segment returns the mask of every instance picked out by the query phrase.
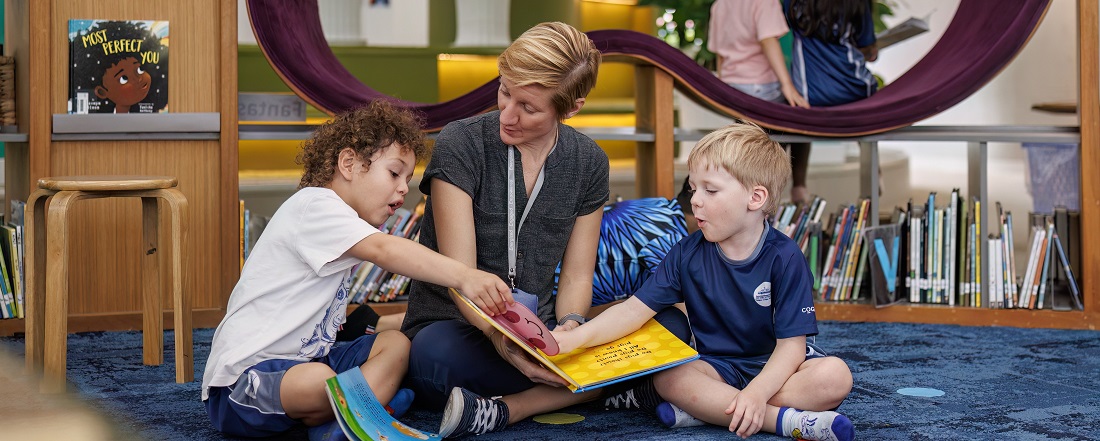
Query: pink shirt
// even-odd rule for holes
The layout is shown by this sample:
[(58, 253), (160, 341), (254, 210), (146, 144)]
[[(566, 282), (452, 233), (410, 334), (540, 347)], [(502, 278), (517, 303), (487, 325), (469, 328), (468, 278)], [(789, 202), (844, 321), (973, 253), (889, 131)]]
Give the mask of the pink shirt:
[(727, 83), (746, 84), (764, 84), (779, 81), (763, 52), (760, 41), (767, 38), (784, 36), (789, 29), (785, 20), (779, 0), (717, 0), (712, 6), (709, 26), (708, 49), (720, 56), (722, 61), (718, 69), (719, 77)]

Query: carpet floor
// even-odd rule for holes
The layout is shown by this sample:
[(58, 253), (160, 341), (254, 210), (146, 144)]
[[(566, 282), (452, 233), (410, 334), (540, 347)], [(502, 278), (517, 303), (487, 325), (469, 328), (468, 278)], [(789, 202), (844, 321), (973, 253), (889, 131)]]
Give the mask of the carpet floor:
[[(853, 391), (840, 409), (855, 422), (857, 439), (880, 440), (1081, 440), (1094, 438), (1100, 413), (1100, 332), (917, 324), (821, 322), (817, 344), (848, 362), (855, 379)], [(141, 332), (98, 332), (71, 334), (68, 341), (68, 380), (76, 398), (105, 415), (120, 433), (133, 439), (166, 440), (230, 440), (212, 429), (200, 400), (200, 380), (183, 384), (174, 383), (172, 335), (166, 335), (166, 360), (162, 366), (141, 365)], [(727, 440), (736, 436), (716, 426), (667, 430), (652, 415), (631, 411), (604, 411), (594, 404), (571, 407), (560, 412), (579, 415), (584, 419), (572, 424), (550, 425), (527, 419), (500, 433), (481, 435), (477, 440), (553, 440), (576, 439), (607, 440)], [(209, 350), (213, 329), (195, 330), (195, 373), (201, 377)], [(402, 420), (417, 429), (437, 431), (441, 413), (414, 409)], [(25, 344), (21, 337), (0, 338), (0, 352), (21, 362)], [(25, 413), (10, 413), (14, 400), (0, 401), (0, 422)], [(274, 439), (305, 440), (304, 429)], [(784, 439), (776, 435), (758, 434), (751, 439)]]

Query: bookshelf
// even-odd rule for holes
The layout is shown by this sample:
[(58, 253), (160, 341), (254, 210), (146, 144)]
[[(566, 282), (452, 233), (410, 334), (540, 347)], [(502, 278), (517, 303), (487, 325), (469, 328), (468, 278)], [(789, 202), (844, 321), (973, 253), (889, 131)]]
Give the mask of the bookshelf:
[[(124, 0), (105, 2), (70, 0), (5, 0), (5, 53), (16, 58), (16, 116), (21, 138), (7, 140), (5, 167), (5, 206), (13, 199), (26, 200), (39, 178), (50, 176), (111, 174), (176, 176), (190, 207), (188, 248), (184, 285), (194, 307), (194, 327), (214, 327), (219, 322), (238, 274), (237, 153), (237, 2), (232, 0), (197, 0), (183, 3), (171, 0)], [(170, 113), (146, 115), (67, 115), (68, 19), (168, 20), (171, 24)], [(141, 240), (140, 203), (126, 200), (96, 200), (77, 208), (69, 235), (71, 239), (69, 332), (101, 330), (141, 329)], [(0, 336), (23, 332), (23, 319), (0, 320)], [(171, 305), (167, 290), (162, 289), (166, 305)], [(169, 324), (172, 311), (164, 311)]]

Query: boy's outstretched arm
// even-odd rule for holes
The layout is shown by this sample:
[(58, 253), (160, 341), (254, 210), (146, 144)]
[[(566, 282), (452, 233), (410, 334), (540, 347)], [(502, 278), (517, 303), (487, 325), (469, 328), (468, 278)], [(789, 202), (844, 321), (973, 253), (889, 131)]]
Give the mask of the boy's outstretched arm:
[(493, 314), (501, 313), (497, 306), (511, 300), (510, 287), (496, 275), (472, 268), (456, 260), (435, 252), (416, 242), (403, 238), (383, 233), (371, 235), (361, 240), (348, 251), (357, 258), (374, 263), (389, 271), (434, 284), (458, 289), (485, 311), (489, 311)]
[(760, 41), (763, 52), (768, 61), (769, 65), (775, 73), (778, 78), (782, 93), (791, 106), (806, 108), (810, 107), (808, 101), (799, 93), (795, 87), (788, 71), (782, 49), (776, 37), (770, 37)]
[(724, 412), (732, 417), (729, 429), (740, 437), (745, 438), (759, 431), (763, 425), (767, 402), (774, 396), (805, 360), (806, 340), (804, 335), (777, 340), (776, 347), (759, 375), (755, 378), (739, 393), (738, 393)]
[(589, 347), (609, 342), (622, 337), (638, 329), (657, 313), (640, 300), (632, 296), (623, 302), (611, 307), (586, 323), (571, 330), (550, 331), (557, 341), (561, 353), (567, 353), (579, 348)]

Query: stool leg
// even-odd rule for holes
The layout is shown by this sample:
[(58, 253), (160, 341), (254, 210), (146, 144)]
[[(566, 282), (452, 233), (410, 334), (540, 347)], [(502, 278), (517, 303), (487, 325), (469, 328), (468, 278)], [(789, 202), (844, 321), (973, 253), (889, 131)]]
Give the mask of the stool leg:
[(68, 271), (69, 258), (67, 237), (68, 231), (67, 219), (69, 209), (73, 202), (80, 199), (81, 192), (69, 191), (61, 191), (53, 196), (46, 211), (48, 218), (46, 225), (48, 229), (46, 241), (46, 264), (45, 329), (43, 342), (44, 358), (43, 378), (39, 389), (44, 393), (60, 393), (66, 390), (66, 374), (68, 301)]
[(161, 254), (158, 245), (158, 199), (154, 197), (142, 197), (143, 247), (142, 267), (143, 303), (143, 361), (145, 365), (159, 365), (163, 363), (163, 341), (164, 333), (162, 299), (159, 258)]
[(159, 191), (160, 197), (168, 203), (171, 213), (171, 251), (169, 276), (171, 280), (170, 284), (172, 291), (174, 318), (174, 329), (176, 353), (176, 383), (184, 383), (194, 381), (194, 363), (193, 359), (191, 289), (188, 275), (184, 270), (184, 256), (188, 255), (185, 249), (188, 237), (188, 207), (186, 199), (179, 190), (172, 188)]
[(43, 361), (43, 350), (42, 341), (44, 332), (46, 243), (46, 206), (48, 199), (54, 192), (47, 190), (36, 190), (30, 197), (25, 209), (25, 222), (24, 263), (26, 290), (24, 295), (25, 319), (25, 334), (26, 370), (31, 377), (41, 374)]

